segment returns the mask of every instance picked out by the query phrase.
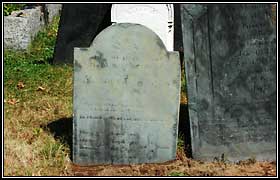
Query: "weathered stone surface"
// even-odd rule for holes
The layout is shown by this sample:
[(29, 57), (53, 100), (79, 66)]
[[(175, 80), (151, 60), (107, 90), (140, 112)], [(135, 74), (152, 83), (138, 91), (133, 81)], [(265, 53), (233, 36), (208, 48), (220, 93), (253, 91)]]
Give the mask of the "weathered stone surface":
[(132, 23), (144, 25), (154, 31), (161, 39), (169, 52), (174, 50), (174, 11), (173, 4), (113, 4), (111, 14), (111, 21), (114, 23)]
[(123, 164), (163, 162), (175, 159), (176, 155), (177, 134), (180, 96), (180, 65), (178, 52), (168, 52), (159, 37), (152, 31), (144, 26), (135, 24), (123, 23), (119, 23), (111, 26), (102, 31), (94, 40), (89, 48), (74, 48), (74, 96), (73, 157), (74, 163), (82, 165), (105, 164)]
[(62, 4), (46, 4), (46, 6), (48, 13), (48, 21), (51, 22), (55, 16), (59, 15), (60, 12), (62, 7)]
[(15, 49), (19, 50), (23, 49), (27, 49), (32, 39), (42, 27), (44, 23), (41, 13), (40, 7), (38, 7), (31, 9), (27, 9), (18, 11), (14, 11), (10, 16), (4, 16), (4, 48), (11, 49)]
[[(111, 25), (111, 8), (112, 4), (63, 4), (61, 15), (60, 22), (56, 44), (53, 62), (55, 64), (73, 64), (73, 47), (88, 47), (96, 35), (100, 32), (107, 27)], [(174, 51), (182, 51), (182, 37), (181, 28), (180, 11), (179, 4), (174, 4)]]
[(186, 64), (189, 111), (191, 125), (192, 145), (193, 158), (205, 160), (212, 160), (216, 157), (220, 157), (224, 156), (227, 160), (236, 161), (254, 157), (258, 160), (276, 160), (276, 25), (272, 22), (271, 5), (267, 4), (257, 4), (197, 5), (185, 4), (181, 6), (182, 16), (182, 22), (185, 62)]

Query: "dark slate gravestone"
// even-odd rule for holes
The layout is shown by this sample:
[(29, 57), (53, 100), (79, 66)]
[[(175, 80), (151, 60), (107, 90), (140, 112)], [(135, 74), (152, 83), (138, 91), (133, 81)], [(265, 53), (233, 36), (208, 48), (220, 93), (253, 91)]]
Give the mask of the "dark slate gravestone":
[(183, 65), (183, 53), (184, 55), (183, 44), (182, 32), (181, 13), (180, 8), (181, 4), (174, 4), (174, 51), (179, 51), (180, 55), (180, 60), (181, 66), (183, 69), (182, 63)]
[(192, 145), (193, 157), (197, 159), (210, 160), (223, 157), (231, 161), (236, 161), (251, 158), (255, 158), (258, 160), (276, 160), (276, 31), (274, 21), (272, 20), (271, 5), (267, 4), (231, 4), (224, 5), (220, 4), (214, 5), (185, 4), (181, 6), (182, 16), (182, 20), (184, 51), (187, 76), (187, 84), (190, 120), (191, 125)]
[(96, 35), (111, 24), (110, 18), (111, 4), (99, 4), (93, 3), (95, 4), (63, 4), (62, 9), (57, 39), (55, 49), (53, 63), (56, 64), (73, 64), (73, 51), (74, 47), (88, 47)]
[(123, 23), (119, 23), (111, 26), (102, 31), (94, 40), (89, 48), (74, 48), (74, 93), (73, 158), (74, 162), (80, 165), (111, 164), (156, 163), (175, 159), (176, 155), (177, 130), (179, 114), (180, 92), (180, 65), (178, 52), (168, 52), (160, 38), (152, 31), (144, 26), (135, 24)]
[[(111, 10), (112, 4), (95, 4), (63, 4), (58, 32), (54, 55), (53, 62), (55, 64), (73, 64), (73, 47), (88, 47), (96, 35), (102, 31), (102, 30), (111, 25)], [(182, 35), (180, 13), (180, 9), (179, 4), (174, 4), (174, 47), (175, 51), (182, 51)]]

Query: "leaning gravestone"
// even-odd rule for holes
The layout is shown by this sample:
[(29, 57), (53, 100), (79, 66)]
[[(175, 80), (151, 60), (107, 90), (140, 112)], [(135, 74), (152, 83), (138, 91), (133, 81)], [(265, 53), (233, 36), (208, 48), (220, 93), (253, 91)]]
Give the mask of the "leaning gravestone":
[(111, 12), (111, 21), (114, 23), (132, 23), (144, 25), (154, 31), (161, 39), (169, 52), (174, 50), (174, 11), (173, 4), (113, 4)]
[(175, 159), (180, 96), (180, 65), (178, 52), (168, 52), (164, 46), (160, 38), (152, 31), (144, 26), (135, 24), (125, 23), (119, 23), (111, 26), (102, 31), (94, 40), (89, 48), (74, 48), (74, 114), (73, 157), (74, 163), (81, 165), (108, 164), (119, 164), (148, 163), (163, 162)]
[(190, 123), (191, 121), (192, 150), (194, 158), (205, 160), (212, 160), (216, 157), (223, 157), (231, 161), (236, 161), (251, 158), (255, 158), (258, 160), (276, 160), (276, 26), (272, 18), (271, 5), (265, 4), (200, 5), (185, 4), (181, 6), (184, 50), (187, 76), (187, 83)]

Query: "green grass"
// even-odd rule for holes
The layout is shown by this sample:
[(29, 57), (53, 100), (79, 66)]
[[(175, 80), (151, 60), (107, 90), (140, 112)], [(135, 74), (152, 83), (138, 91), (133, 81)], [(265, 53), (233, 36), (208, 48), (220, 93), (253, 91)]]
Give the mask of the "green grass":
[(9, 15), (14, 11), (21, 10), (25, 5), (26, 4), (16, 3), (4, 3), (3, 6), (3, 12), (4, 16), (8, 16)]
[(186, 176), (188, 175), (182, 172), (172, 172), (167, 176)]
[(177, 149), (182, 150), (184, 149), (184, 144), (185, 146), (184, 139), (184, 135), (183, 134), (179, 134), (178, 136), (177, 145)]
[(181, 69), (181, 94), (186, 94), (187, 93), (186, 84), (186, 80), (185, 67), (184, 62)]
[[(4, 50), (4, 98), (5, 102), (4, 107), (4, 176), (61, 176), (74, 175), (71, 168), (70, 149), (70, 144), (68, 140), (72, 138), (71, 134), (69, 130), (72, 126), (72, 79), (73, 71), (72, 66), (53, 66), (48, 63), (52, 58), (55, 44), (59, 18), (55, 18), (49, 27), (40, 32), (34, 39), (28, 50), (24, 51), (20, 51)], [(165, 171), (168, 176), (183, 176), (200, 175), (204, 176), (209, 174), (222, 175), (230, 175), (235, 174), (228, 171), (221, 171), (221, 167), (226, 161), (226, 157), (221, 155), (221, 158), (217, 158), (217, 162), (210, 164), (206, 163), (202, 164), (198, 162), (186, 160), (177, 161), (170, 165), (170, 169)], [(244, 173), (244, 169), (251, 167), (257, 161), (253, 158), (249, 160), (242, 162), (240, 167), (235, 165), (228, 165), (224, 168), (234, 167), (237, 174), (253, 175), (260, 170), (252, 169), (248, 174)], [(179, 134), (177, 147), (181, 153), (184, 146), (184, 140), (183, 135)], [(185, 92), (185, 78), (182, 71), (182, 92)], [(141, 175), (139, 168), (144, 165), (138, 165), (138, 172)], [(18, 103), (12, 103), (13, 98)], [(267, 171), (259, 174), (267, 174)], [(107, 170), (108, 166), (103, 168)], [(20, 83), (22, 87), (18, 87)]]
[[(51, 123), (72, 118), (72, 79), (73, 71), (72, 66), (66, 65), (54, 66), (49, 63), (53, 57), (59, 20), (59, 18), (55, 18), (53, 22), (47, 27), (38, 33), (27, 50), (23, 51), (4, 50), (4, 98), (5, 102), (4, 113), (5, 120), (4, 121), (4, 140), (5, 138), (4, 147), (5, 151), (4, 158), (4, 164), (5, 170), (4, 175), (9, 176), (28, 176), (35, 175), (39, 176), (44, 175), (46, 176), (53, 175), (57, 176), (62, 175), (71, 175), (71, 171), (69, 167), (71, 163), (70, 156), (70, 144), (64, 139), (72, 139), (71, 134), (62, 132), (68, 137), (56, 137), (53, 131), (49, 128)], [(179, 134), (178, 143), (178, 149), (183, 149), (184, 145), (183, 136)], [(61, 131), (68, 131), (58, 126), (55, 128)], [(16, 103), (8, 103), (15, 98)], [(172, 173), (175, 176), (180, 176), (181, 174)]]
[[(5, 158), (4, 164), (5, 170), (4, 174), (8, 176), (13, 175), (23, 176), (40, 175), (68, 175), (72, 173), (69, 169), (70, 159), (70, 145), (62, 138), (71, 139), (71, 133), (66, 137), (57, 138), (48, 126), (53, 122), (57, 122), (64, 118), (72, 119), (72, 79), (73, 71), (72, 66), (65, 65), (57, 66), (49, 64), (53, 57), (56, 38), (58, 28), (59, 18), (55, 18), (51, 24), (43, 30), (38, 33), (27, 50), (23, 51), (4, 50), (4, 94), (5, 106), (4, 115), (5, 119), (4, 123), (5, 129), (4, 134), (5, 142), (4, 146), (5, 150), (4, 158)], [(178, 149), (184, 149), (183, 138), (181, 134), (178, 139)], [(8, 103), (11, 99), (15, 99), (17, 103)], [(65, 128), (55, 127), (63, 132)], [(17, 86), (21, 83), (23, 87)]]
[[(42, 31), (35, 37), (31, 45), (27, 51), (22, 51), (4, 50), (4, 81), (5, 99), (9, 99), (13, 98), (21, 100), (25, 100), (35, 98), (39, 95), (46, 94), (54, 96), (71, 96), (71, 89), (63, 89), (60, 87), (64, 87), (65, 81), (67, 77), (69, 78), (72, 74), (72, 68), (69, 66), (53, 66), (48, 63), (51, 61), (53, 55), (59, 18), (55, 18), (53, 24), (48, 27)], [(24, 89), (18, 89), (17, 84), (21, 81), (24, 85)], [(44, 92), (38, 91), (38, 87), (42, 87), (46, 89)], [(30, 94), (34, 94), (31, 97)]]
[[(67, 65), (59, 66), (53, 66), (49, 63), (53, 56), (59, 20), (57, 16), (50, 25), (38, 33), (32, 42), (28, 50), (22, 51), (4, 50), (4, 98), (5, 102), (4, 111), (4, 140), (5, 138), (4, 147), (5, 151), (4, 158), (4, 175), (8, 176), (51, 175), (68, 175), (72, 172), (68, 169), (70, 161), (70, 145), (55, 138), (52, 131), (46, 128), (50, 123), (66, 117), (72, 117), (72, 67)], [(9, 103), (14, 99), (18, 103)], [(17, 85), (22, 83), (21, 87)]]

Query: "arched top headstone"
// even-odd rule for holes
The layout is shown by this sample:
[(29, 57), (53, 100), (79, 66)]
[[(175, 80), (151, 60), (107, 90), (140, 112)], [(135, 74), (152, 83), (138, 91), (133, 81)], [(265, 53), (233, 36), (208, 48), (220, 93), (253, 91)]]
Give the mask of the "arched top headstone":
[(122, 23), (117, 23), (103, 30), (94, 40), (89, 48), (74, 48), (74, 92), (73, 157), (74, 163), (82, 165), (107, 164), (157, 163), (176, 159), (176, 154), (177, 134), (179, 113), (180, 97), (180, 64), (178, 52), (168, 52), (160, 39), (153, 31), (146, 27), (138, 24)]
[[(122, 51), (132, 51), (131, 47), (137, 48), (138, 53), (141, 54), (140, 50), (141, 51), (147, 51), (152, 48), (156, 48), (159, 51), (166, 53), (172, 53), (167, 50), (162, 41), (160, 37), (153, 31), (145, 26), (139, 24), (127, 23), (117, 23), (119, 24), (114, 24), (108, 27), (98, 34), (91, 44), (91, 46), (87, 48), (74, 48), (79, 49), (85, 50), (86, 49), (94, 51), (99, 48), (108, 48), (105, 50), (111, 50), (109, 51), (117, 50), (120, 48), (122, 48)], [(153, 57), (156, 53), (151, 54)], [(102, 45), (102, 47), (98, 46)], [(121, 47), (115, 48), (119, 46)]]
[(111, 14), (111, 23), (132, 23), (144, 25), (154, 31), (162, 40), (168, 51), (173, 51), (174, 47), (174, 9), (172, 4), (113, 4)]

